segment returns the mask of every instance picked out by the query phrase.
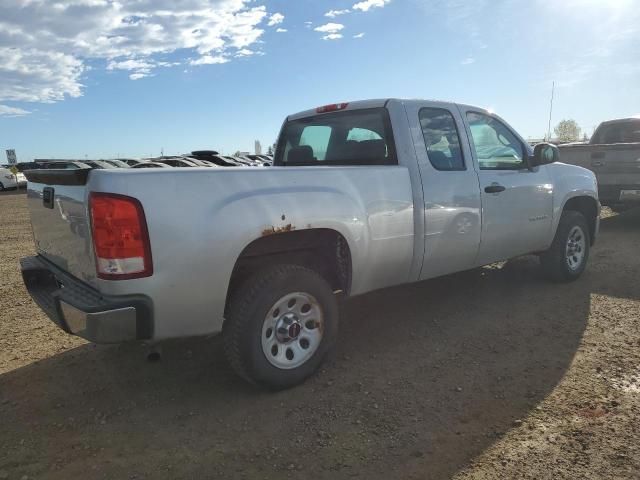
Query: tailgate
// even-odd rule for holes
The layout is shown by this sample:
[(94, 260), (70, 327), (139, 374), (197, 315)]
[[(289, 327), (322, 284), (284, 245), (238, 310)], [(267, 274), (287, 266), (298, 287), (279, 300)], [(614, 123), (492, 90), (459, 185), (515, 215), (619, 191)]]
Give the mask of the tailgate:
[(640, 144), (630, 144), (598, 145), (594, 146), (590, 154), (592, 169), (595, 173), (599, 184), (599, 194), (601, 202), (606, 205), (622, 202), (640, 202)]
[(600, 185), (606, 186), (613, 185), (634, 185), (640, 187), (640, 144), (617, 144), (615, 145), (608, 145), (594, 146), (590, 153), (590, 158), (592, 169), (596, 174)]
[(41, 255), (62, 269), (76, 277), (89, 283), (95, 285), (96, 275), (95, 262), (90, 232), (90, 222), (88, 212), (86, 183), (92, 169), (62, 170), (41, 169), (25, 171), (28, 181), (27, 198), (36, 250)]

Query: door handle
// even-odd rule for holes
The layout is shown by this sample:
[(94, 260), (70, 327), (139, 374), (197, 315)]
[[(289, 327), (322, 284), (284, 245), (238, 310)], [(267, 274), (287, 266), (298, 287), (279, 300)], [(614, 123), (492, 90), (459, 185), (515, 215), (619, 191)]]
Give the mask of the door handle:
[(592, 161), (592, 166), (595, 167), (601, 167), (605, 165), (606, 164), (602, 161), (594, 161), (593, 163)]
[(491, 193), (493, 194), (502, 192), (506, 190), (506, 187), (503, 186), (498, 184), (492, 184), (492, 185), (485, 187), (484, 191), (487, 193)]

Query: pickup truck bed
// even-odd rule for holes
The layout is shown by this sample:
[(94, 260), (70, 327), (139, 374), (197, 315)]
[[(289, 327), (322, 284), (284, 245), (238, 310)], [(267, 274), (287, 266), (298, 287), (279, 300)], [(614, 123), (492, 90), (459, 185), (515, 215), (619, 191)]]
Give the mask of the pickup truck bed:
[(562, 160), (567, 163), (580, 166), (591, 170), (595, 173), (599, 187), (599, 196), (601, 204), (615, 208), (630, 205), (640, 205), (640, 118), (625, 119), (603, 122), (594, 133), (589, 144), (569, 144), (560, 146)]

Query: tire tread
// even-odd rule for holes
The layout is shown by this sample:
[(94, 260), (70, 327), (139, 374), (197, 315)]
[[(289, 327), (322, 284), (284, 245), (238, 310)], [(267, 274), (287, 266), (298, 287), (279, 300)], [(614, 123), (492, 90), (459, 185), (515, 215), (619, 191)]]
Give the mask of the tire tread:
[(324, 278), (315, 271), (300, 265), (290, 264), (280, 264), (263, 269), (255, 273), (240, 286), (232, 296), (223, 327), (223, 347), (225, 355), (232, 369), (241, 377), (250, 383), (256, 385), (260, 384), (250, 373), (243, 350), (243, 341), (248, 329), (248, 324), (251, 320), (250, 315), (253, 304), (261, 293), (278, 279), (285, 278), (300, 273), (316, 277), (324, 282)]
[[(540, 258), (543, 271), (548, 278), (557, 283), (574, 281), (580, 276), (586, 267), (588, 261), (590, 244), (589, 231), (587, 222), (583, 214), (579, 212), (571, 210), (566, 210), (562, 214), (551, 246)], [(577, 225), (581, 227), (586, 237), (586, 252), (583, 266), (577, 274), (568, 271), (565, 258), (566, 238), (571, 228)]]

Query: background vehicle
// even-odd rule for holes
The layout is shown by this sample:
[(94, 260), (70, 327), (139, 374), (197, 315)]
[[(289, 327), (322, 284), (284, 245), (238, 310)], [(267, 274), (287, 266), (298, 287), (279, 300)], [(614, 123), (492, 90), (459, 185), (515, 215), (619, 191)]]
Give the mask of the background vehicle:
[(103, 160), (100, 162), (105, 163), (106, 163), (114, 167), (119, 168), (130, 168), (129, 164), (123, 161), (115, 159), (109, 159), (107, 160)]
[(172, 167), (199, 167), (196, 163), (186, 158), (182, 157), (172, 157), (168, 158), (163, 158), (153, 159), (152, 161), (156, 163), (163, 163), (168, 165)]
[(88, 165), (84, 163), (79, 161), (69, 160), (62, 160), (58, 161), (36, 161), (36, 164), (39, 165), (39, 168), (46, 169), (55, 169), (57, 170), (62, 169), (69, 170), (84, 169), (93, 168)]
[(116, 159), (123, 162), (132, 167), (139, 164), (144, 162), (143, 160), (133, 159)]
[(258, 164), (264, 166), (269, 166), (273, 164), (272, 160), (265, 156), (261, 155), (247, 155), (246, 157)]
[(27, 183), (27, 181), (26, 177), (23, 172), (19, 172), (15, 175), (18, 185), (18, 187), (21, 188), (26, 187)]
[(282, 127), (273, 168), (239, 169), (216, 168), (160, 169), (145, 172), (102, 170), (70, 172), (36, 170), (29, 172), (28, 201), (38, 256), (22, 259), (24, 282), (35, 301), (66, 331), (101, 344), (203, 335), (222, 331), (226, 353), (233, 368), (246, 379), (275, 389), (297, 384), (315, 371), (336, 339), (338, 324), (337, 294), (355, 295), (394, 285), (423, 280), (527, 254), (538, 253), (546, 276), (556, 281), (575, 281), (583, 272), (598, 231), (599, 204), (593, 172), (557, 162), (557, 147), (540, 143), (534, 150), (498, 116), (474, 107), (441, 102), (389, 99), (331, 105), (289, 116)]
[(214, 164), (220, 166), (237, 166), (238, 162), (234, 161), (231, 157), (226, 157), (219, 154), (218, 152), (210, 150), (202, 150), (200, 151), (195, 151), (190, 153), (189, 157), (195, 158), (200, 160), (212, 162)]
[(193, 163), (197, 166), (210, 167), (217, 167), (217, 165), (211, 161), (198, 159), (190, 157), (183, 157), (187, 160)]
[(82, 163), (92, 168), (99, 169), (106, 169), (121, 168), (106, 161), (100, 160), (84, 160), (80, 163)]
[(254, 160), (246, 156), (233, 156), (234, 160), (240, 164), (244, 166), (251, 166), (255, 167), (258, 166), (262, 166), (263, 162)]
[(154, 162), (149, 162), (151, 161), (147, 162), (141, 162), (137, 164), (132, 166), (131, 168), (137, 168), (135, 169), (144, 168), (173, 168), (169, 165), (164, 163)]
[(18, 182), (16, 181), (16, 177), (9, 169), (5, 168), (0, 168), (0, 192), (9, 189), (14, 189), (18, 188)]
[(568, 144), (560, 146), (563, 162), (585, 167), (593, 171), (596, 175), (599, 187), (600, 202), (616, 210), (635, 205), (640, 205), (640, 118), (626, 118), (628, 119), (613, 120), (604, 122), (597, 128), (588, 144)]
[[(38, 164), (34, 162), (22, 162), (15, 164), (15, 166), (19, 172), (23, 172), (25, 170), (33, 169), (35, 168), (39, 168)], [(7, 168), (9, 167), (4, 167)]]

